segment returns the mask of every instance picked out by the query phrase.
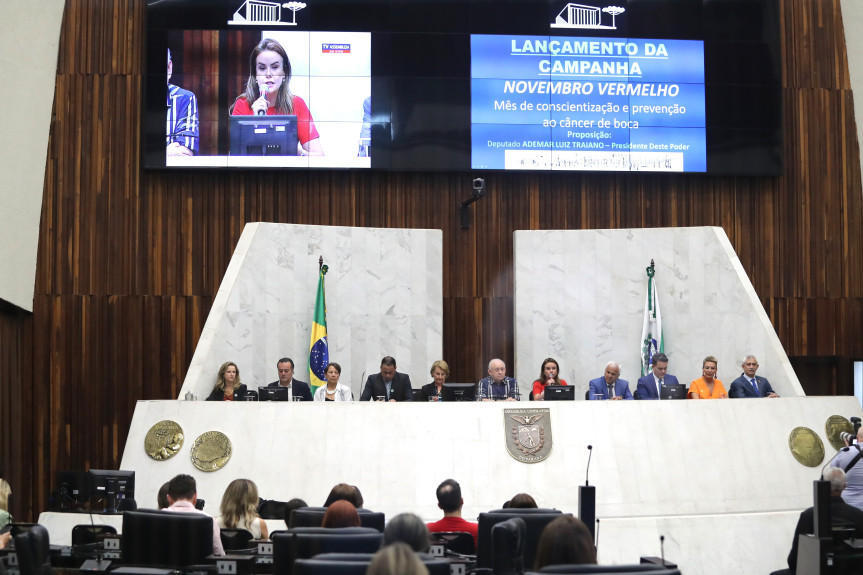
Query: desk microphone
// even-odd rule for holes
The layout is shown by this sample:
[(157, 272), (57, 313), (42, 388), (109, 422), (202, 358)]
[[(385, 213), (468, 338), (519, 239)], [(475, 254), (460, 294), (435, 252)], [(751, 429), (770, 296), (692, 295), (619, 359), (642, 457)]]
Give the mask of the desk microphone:
[(600, 520), (598, 517), (596, 520), (596, 525), (595, 546), (595, 550), (599, 551), (598, 550), (599, 532), (600, 524)]
[(589, 451), (589, 456), (587, 464), (586, 473), (586, 479), (585, 486), (589, 486), (589, 468), (590, 462), (592, 455), (592, 445), (588, 445), (587, 448)]
[(660, 535), (661, 559), (663, 568), (666, 565), (664, 557), (664, 535)]

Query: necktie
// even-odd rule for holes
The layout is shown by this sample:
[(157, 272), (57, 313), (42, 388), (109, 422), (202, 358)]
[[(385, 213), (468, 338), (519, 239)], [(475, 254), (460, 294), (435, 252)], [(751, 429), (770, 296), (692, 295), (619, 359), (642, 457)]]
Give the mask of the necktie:
[(608, 392), (608, 398), (610, 399), (614, 397), (614, 389), (613, 391), (614, 384), (607, 384)]
[(756, 396), (756, 398), (760, 396), (756, 380), (757, 379), (753, 378), (750, 381)]
[(658, 399), (661, 399), (662, 389), (663, 382), (663, 378), (660, 378), (659, 381), (658, 395)]

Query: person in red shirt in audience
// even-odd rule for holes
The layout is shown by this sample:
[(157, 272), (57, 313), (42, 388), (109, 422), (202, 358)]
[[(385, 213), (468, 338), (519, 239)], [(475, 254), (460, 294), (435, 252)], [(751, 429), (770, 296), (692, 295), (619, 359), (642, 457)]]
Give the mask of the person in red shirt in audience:
[(472, 535), (476, 545), (478, 530), (478, 524), (464, 520), (462, 514), (463, 500), (459, 483), (452, 479), (447, 479), (439, 485), (436, 492), (439, 508), (444, 511), (444, 517), (439, 521), (427, 524), (428, 530), (433, 533), (442, 532), (466, 532)]

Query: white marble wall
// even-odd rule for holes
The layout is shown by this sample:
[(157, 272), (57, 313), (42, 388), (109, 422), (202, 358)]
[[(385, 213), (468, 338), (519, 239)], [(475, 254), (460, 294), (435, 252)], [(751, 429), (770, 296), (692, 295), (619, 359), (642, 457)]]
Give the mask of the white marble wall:
[[(409, 509), (429, 521), (440, 517), (433, 492), (442, 480), (453, 476), (462, 484), (466, 518), (475, 518), (480, 512), (496, 508), (520, 490), (532, 494), (540, 505), (577, 513), (578, 486), (583, 484), (589, 444), (594, 447), (589, 482), (597, 487), (597, 516), (601, 519), (599, 553), (603, 563), (632, 563), (641, 555), (659, 555), (659, 535), (666, 535), (666, 557), (679, 563), (686, 574), (765, 573), (783, 567), (799, 511), (811, 505), (812, 481), (820, 476), (820, 468), (800, 465), (788, 450), (788, 435), (795, 426), (809, 426), (823, 439), (827, 459), (836, 454), (825, 437), (825, 422), (830, 415), (863, 415), (854, 397), (798, 397), (768, 400), (649, 402), (548, 402), (555, 446), (547, 459), (537, 464), (521, 464), (508, 454), (503, 441), (508, 430), (502, 414), (512, 403), (410, 404), (354, 403), (242, 403), (167, 401), (142, 401), (137, 404), (120, 468), (136, 470), (136, 497), (140, 506), (153, 505), (159, 485), (181, 472), (197, 477), (199, 496), (207, 500), (207, 510), (218, 515), (218, 504), (228, 483), (238, 477), (253, 478), (264, 498), (284, 500), (299, 496), (312, 505), (320, 505), (333, 485), (342, 481), (361, 487), (368, 508), (392, 515)], [(192, 467), (188, 451), (195, 437), (208, 430), (222, 431), (233, 441), (233, 457), (222, 470), (205, 474)], [(145, 433), (154, 423), (166, 419), (177, 421), (186, 433), (186, 445), (172, 460), (152, 461), (143, 450)]]
[(396, 358), (399, 370), (409, 374), (415, 387), (427, 383), (430, 364), (442, 357), (442, 289), (439, 273), (442, 266), (442, 235), (440, 230), (388, 229), (253, 223), (246, 225), (218, 291), (179, 395), (182, 399), (189, 390), (203, 400), (213, 388), (219, 367), (225, 360), (237, 363), (242, 381), (252, 389), (277, 380), (276, 361), (286, 355), (295, 361), (295, 378), (308, 382), (308, 354), (318, 280), (318, 259), (321, 254), (329, 270), (326, 276), (327, 323), (330, 360), (342, 365), (341, 383), (349, 385), (358, 399), (364, 376), (379, 370), (380, 359), (387, 354)]
[(575, 395), (582, 400), (589, 380), (600, 376), (607, 361), (616, 360), (623, 364), (621, 378), (628, 380), (633, 393), (640, 374), (640, 344), (647, 282), (645, 269), (653, 258), (670, 372), (686, 384), (701, 376), (702, 359), (710, 354), (718, 358), (718, 376), (727, 388), (741, 373), (741, 358), (749, 352), (757, 356), (760, 366), (758, 374), (767, 378), (775, 390), (784, 398), (805, 394), (750, 281), (722, 227), (564, 231), (516, 231), (514, 240), (515, 262), (515, 373), (523, 391), (537, 378), (542, 360), (550, 355), (560, 362), (562, 377), (581, 391)]

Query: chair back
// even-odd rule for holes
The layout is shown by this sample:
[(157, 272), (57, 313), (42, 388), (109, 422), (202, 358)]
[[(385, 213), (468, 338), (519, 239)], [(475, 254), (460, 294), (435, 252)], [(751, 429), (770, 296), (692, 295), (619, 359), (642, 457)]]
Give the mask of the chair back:
[(434, 532), (430, 534), (430, 543), (433, 545), (442, 545), (446, 551), (462, 555), (476, 555), (476, 549), (475, 541), (472, 535), (466, 532)]
[(273, 535), (273, 571), (275, 575), (291, 575), (294, 561), (298, 559), (307, 559), (323, 553), (374, 553), (379, 549), (384, 535), (373, 528), (357, 527), (333, 528), (310, 527), (289, 529), (287, 532)]
[(226, 552), (235, 551), (247, 550), (252, 547), (250, 543), (254, 537), (252, 533), (244, 529), (235, 529), (223, 528), (219, 530), (223, 547)]
[(562, 515), (562, 511), (551, 509), (502, 509), (480, 514), (478, 522), (477, 557), (477, 568), (492, 568), (492, 542), (491, 531), (493, 526), (518, 516), (524, 520), (526, 527), (524, 543), (523, 565), (533, 566), (540, 534), (547, 524)]
[(211, 555), (213, 550), (213, 518), (203, 514), (149, 510), (125, 511), (123, 518), (121, 553), (123, 563), (147, 566), (161, 566), (180, 567), (204, 563), (207, 556)]
[(323, 517), (327, 509), (326, 507), (303, 507), (292, 510), (291, 513), (288, 528), (291, 529), (298, 527), (319, 527), (322, 525)]
[(492, 567), (494, 575), (521, 575), (524, 570), (524, 547), (526, 524), (523, 518), (515, 517), (496, 524), (491, 528), (492, 550)]
[(322, 559), (317, 557), (309, 559), (297, 559), (294, 564), (293, 575), (365, 575), (370, 561), (368, 562), (359, 562), (337, 561)]
[(72, 532), (72, 546), (93, 545), (98, 543), (100, 536), (117, 533), (116, 528), (109, 525), (102, 525), (80, 524), (73, 527)]
[(50, 544), (48, 531), (44, 526), (36, 524), (31, 526), (27, 530), (15, 535), (15, 549), (19, 564), (20, 575), (51, 575), (53, 572), (50, 561)]
[(381, 512), (376, 512), (360, 508), (357, 511), (360, 519), (361, 527), (368, 527), (373, 528), (383, 533), (385, 526), (385, 513)]

